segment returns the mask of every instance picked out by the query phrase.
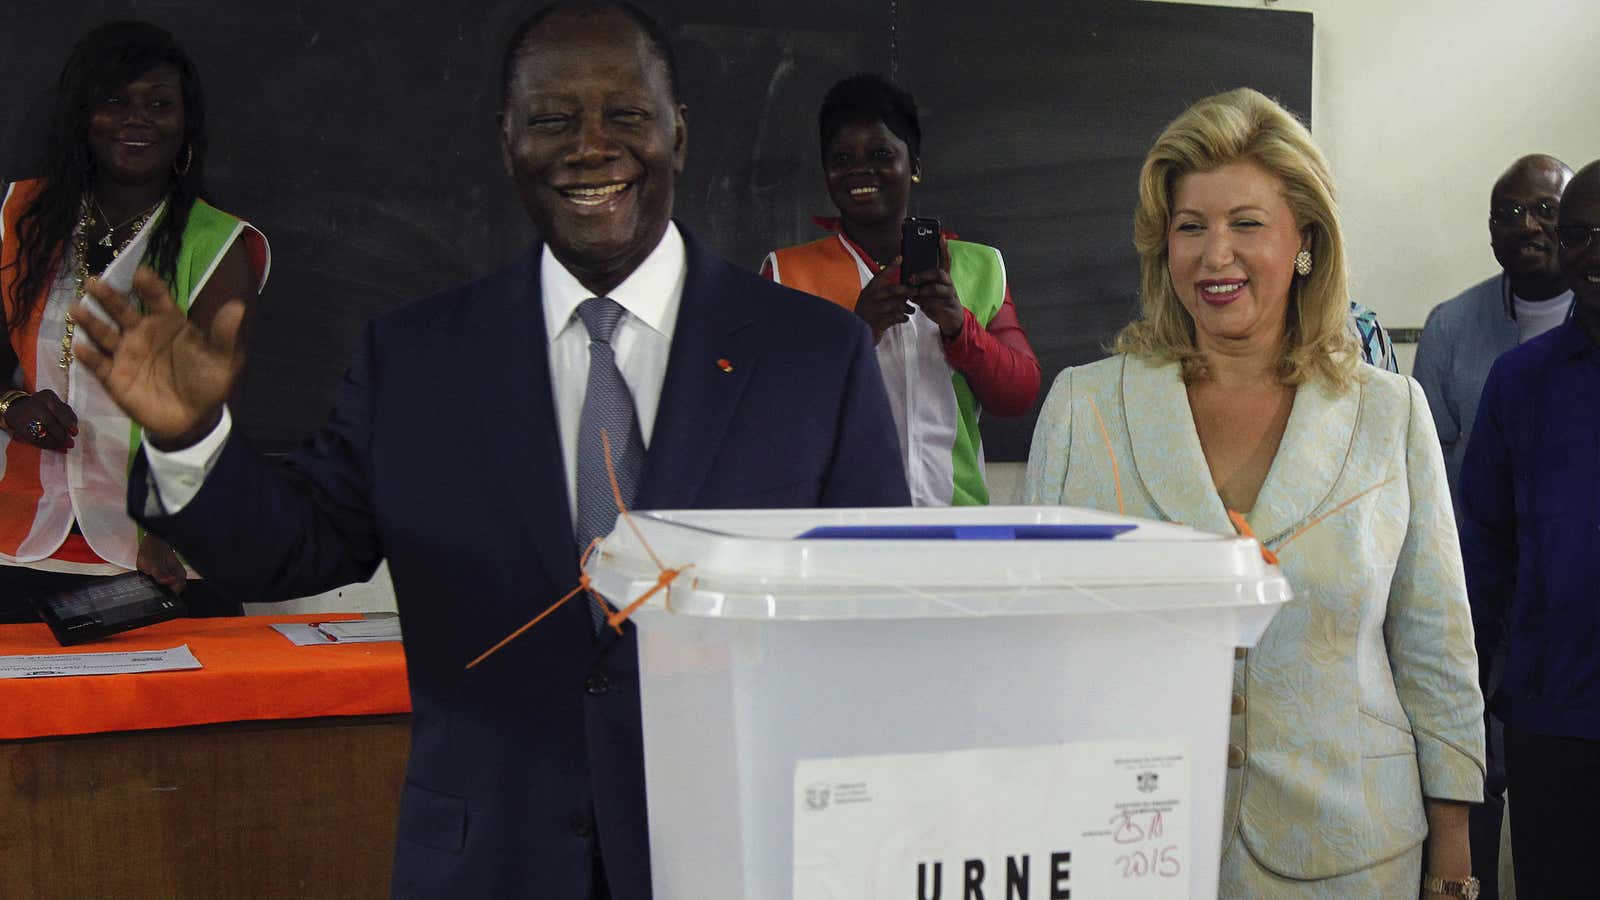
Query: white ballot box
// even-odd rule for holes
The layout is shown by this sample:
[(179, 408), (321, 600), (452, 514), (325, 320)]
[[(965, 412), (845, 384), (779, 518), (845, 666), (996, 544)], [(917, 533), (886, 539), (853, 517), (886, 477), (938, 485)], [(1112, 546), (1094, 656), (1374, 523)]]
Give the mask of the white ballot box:
[(621, 607), (657, 584), (657, 560), (682, 574), (637, 612), (651, 860), (655, 900), (1032, 900), (1215, 897), (1235, 646), (1252, 645), (1291, 592), (1254, 541), (1068, 507), (980, 507), (951, 509), (642, 512), (619, 524), (589, 564), (594, 585)]

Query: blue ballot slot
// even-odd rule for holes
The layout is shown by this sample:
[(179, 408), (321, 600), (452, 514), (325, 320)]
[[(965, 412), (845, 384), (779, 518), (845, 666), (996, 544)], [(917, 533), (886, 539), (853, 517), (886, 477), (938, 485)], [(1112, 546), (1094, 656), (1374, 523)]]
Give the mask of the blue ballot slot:
[(796, 539), (909, 540), (981, 540), (998, 541), (1021, 540), (1108, 540), (1136, 529), (1136, 524), (1064, 524), (974, 525), (832, 525), (815, 527), (797, 535)]

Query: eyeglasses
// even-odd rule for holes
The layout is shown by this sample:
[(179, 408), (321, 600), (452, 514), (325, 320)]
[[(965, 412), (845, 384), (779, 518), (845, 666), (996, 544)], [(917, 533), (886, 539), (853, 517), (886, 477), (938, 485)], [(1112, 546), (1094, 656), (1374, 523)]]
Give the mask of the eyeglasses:
[(1556, 228), (1556, 235), (1559, 242), (1564, 249), (1570, 251), (1580, 251), (1590, 245), (1600, 231), (1600, 225), (1564, 225)]
[(1558, 204), (1547, 200), (1541, 200), (1536, 203), (1491, 207), (1490, 212), (1490, 220), (1492, 224), (1503, 226), (1520, 222), (1525, 214), (1532, 215), (1536, 221), (1548, 224), (1556, 221), (1559, 210)]

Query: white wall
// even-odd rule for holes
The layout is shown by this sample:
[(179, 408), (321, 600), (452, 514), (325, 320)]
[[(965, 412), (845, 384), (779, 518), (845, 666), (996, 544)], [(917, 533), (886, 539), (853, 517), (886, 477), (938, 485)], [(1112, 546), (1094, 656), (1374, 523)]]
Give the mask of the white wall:
[[(1377, 310), (1386, 327), (1420, 327), (1431, 307), (1497, 270), (1488, 246), (1487, 209), (1490, 185), (1513, 159), (1530, 152), (1551, 153), (1576, 168), (1600, 156), (1600, 3), (1591, 0), (1197, 0), (1206, 5), (1312, 12), (1315, 20), (1312, 130), (1330, 159), (1339, 189), (1355, 297)], [(1401, 348), (1402, 371), (1409, 370), (1411, 348)]]

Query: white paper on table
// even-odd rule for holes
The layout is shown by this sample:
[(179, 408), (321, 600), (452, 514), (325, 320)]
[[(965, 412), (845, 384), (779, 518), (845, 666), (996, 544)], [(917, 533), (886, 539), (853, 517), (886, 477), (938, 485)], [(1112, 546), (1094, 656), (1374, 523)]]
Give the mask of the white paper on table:
[(394, 615), (385, 617), (325, 623), (317, 625), (318, 630), (339, 642), (356, 642), (395, 641), (402, 640), (400, 619)]
[(282, 634), (296, 646), (328, 644), (337, 643), (334, 639), (319, 631), (314, 623), (275, 623), (270, 627)]
[(0, 678), (22, 678), (122, 674), (199, 669), (203, 667), (186, 644), (178, 647), (162, 650), (0, 656)]
[(794, 776), (793, 900), (867, 900), (915, 897), (1095, 897), (1184, 898), (1189, 897), (1191, 771), (1189, 739), (1183, 736), (1133, 740), (1089, 741), (1050, 746), (799, 761)]
[(377, 619), (324, 623), (278, 623), (271, 626), (297, 646), (304, 646), (349, 643), (384, 642), (402, 641), (398, 617), (389, 616)]

